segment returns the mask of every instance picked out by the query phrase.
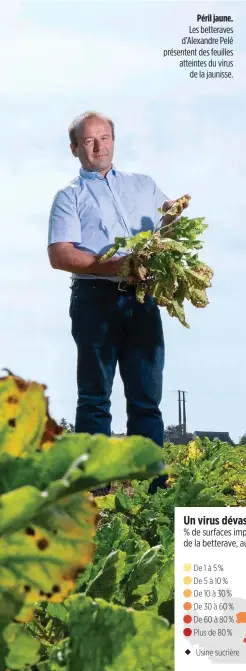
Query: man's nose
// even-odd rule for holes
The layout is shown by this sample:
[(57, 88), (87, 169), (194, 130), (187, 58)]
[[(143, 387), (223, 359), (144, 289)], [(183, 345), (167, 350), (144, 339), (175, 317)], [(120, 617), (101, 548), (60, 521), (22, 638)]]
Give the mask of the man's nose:
[(94, 151), (99, 151), (101, 149), (102, 145), (102, 141), (100, 139), (94, 138)]

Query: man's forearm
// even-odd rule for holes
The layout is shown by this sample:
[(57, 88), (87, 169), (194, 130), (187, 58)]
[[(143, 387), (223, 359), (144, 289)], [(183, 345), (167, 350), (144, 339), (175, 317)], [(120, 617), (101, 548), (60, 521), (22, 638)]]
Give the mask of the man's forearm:
[[(101, 263), (99, 261), (99, 256), (91, 253), (79, 250), (71, 246), (71, 248), (67, 248), (56, 254), (51, 262), (53, 268), (77, 274), (89, 274), (105, 276), (116, 275), (119, 271), (120, 260), (113, 257), (113, 258)], [(51, 261), (51, 254), (49, 254), (50, 258)]]

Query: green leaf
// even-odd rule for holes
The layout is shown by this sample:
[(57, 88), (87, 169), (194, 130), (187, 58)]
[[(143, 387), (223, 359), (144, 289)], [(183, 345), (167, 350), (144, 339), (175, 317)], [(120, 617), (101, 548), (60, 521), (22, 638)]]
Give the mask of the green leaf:
[(134, 505), (131, 498), (123, 491), (119, 490), (115, 496), (115, 507), (117, 511), (122, 512), (128, 512), (133, 511), (134, 507)]
[(140, 560), (143, 555), (146, 551), (150, 549), (149, 543), (138, 535), (133, 530), (129, 530), (128, 538), (122, 541), (121, 546), (122, 550), (126, 553), (126, 565), (127, 571), (126, 571), (129, 575)]
[(0, 494), (26, 485), (35, 483), (35, 487), (41, 490), (45, 489), (52, 481), (62, 478), (66, 472), (71, 466), (76, 459), (89, 451), (89, 446), (92, 437), (88, 434), (65, 434), (62, 436), (58, 437), (52, 446), (48, 451), (37, 452), (24, 458), (17, 458), (4, 453), (0, 457)]
[(122, 549), (124, 550), (123, 542), (128, 537), (129, 531), (128, 525), (125, 523), (120, 515), (117, 515), (108, 523), (103, 522), (97, 531), (95, 540), (96, 542), (96, 552), (94, 558), (93, 564), (89, 565), (85, 572), (86, 573), (77, 580), (77, 589), (85, 588), (96, 577), (103, 566), (106, 558), (113, 550)]
[[(3, 632), (11, 620), (19, 612), (23, 602), (23, 598), (15, 590), (10, 588), (12, 584), (9, 579), (8, 584), (8, 591), (4, 592), (0, 591), (0, 671), (6, 671), (6, 665), (4, 661), (8, 652), (8, 648), (6, 643), (3, 637)], [(3, 575), (5, 574), (5, 570), (1, 566), (0, 574)]]
[(164, 550), (164, 554), (168, 557), (173, 556), (174, 552), (174, 536), (172, 531), (166, 526), (158, 526), (158, 532), (163, 549)]
[(173, 557), (165, 561), (158, 572), (156, 584), (157, 596), (158, 602), (158, 606), (167, 602), (174, 599), (174, 561)]
[(159, 617), (146, 612), (137, 612), (120, 606), (109, 604), (100, 599), (94, 601), (81, 595), (69, 599), (70, 620), (69, 625), (71, 646), (70, 671), (173, 671), (174, 667), (173, 631), (163, 619)]
[(1, 515), (0, 520), (0, 534), (4, 533), (24, 525), (40, 510), (44, 503), (44, 498), (38, 489), (31, 486), (27, 486), (11, 492), (0, 497), (0, 511)]
[(161, 565), (162, 546), (160, 545), (151, 548), (144, 553), (133, 569), (127, 584), (127, 604), (130, 605), (135, 599), (136, 595), (143, 596), (147, 595), (151, 592), (157, 576), (157, 572)]
[(130, 238), (126, 240), (126, 249), (134, 249), (134, 248), (139, 246), (141, 247), (143, 243), (145, 243), (150, 239), (152, 235), (152, 231), (141, 231), (141, 232)]
[(39, 654), (40, 642), (36, 639), (22, 626), (17, 624), (11, 623), (4, 629), (3, 636), (9, 651), (6, 658), (6, 665), (11, 669), (23, 671), (26, 669), (26, 665), (32, 666), (39, 661)]
[[(14, 459), (6, 454), (0, 461), (0, 492), (5, 492), (35, 482), (35, 487), (41, 490), (46, 488), (49, 484), (63, 478), (62, 488), (70, 486), (69, 492), (80, 490), (92, 490), (110, 481), (130, 479), (132, 477), (140, 479), (147, 478), (161, 473), (164, 467), (162, 449), (148, 439), (137, 436), (120, 439), (98, 435), (92, 436), (88, 434), (67, 434), (57, 438), (53, 448), (46, 452), (32, 455), (26, 459), (22, 458)], [(101, 454), (105, 455), (102, 461)], [(52, 487), (61, 486), (56, 484)]]
[[(0, 632), (4, 629), (12, 618), (19, 612), (23, 602), (23, 596), (17, 591), (10, 586), (10, 581), (6, 579), (6, 572), (12, 579), (12, 575), (11, 571), (1, 566), (0, 575), (1, 579), (0, 588)], [(12, 585), (16, 585), (15, 577), (12, 581)]]
[(90, 583), (86, 592), (88, 596), (104, 598), (105, 600), (109, 600), (116, 595), (116, 590), (125, 572), (125, 563), (126, 553), (119, 550), (111, 552), (106, 559), (102, 568), (94, 579)]
[(128, 526), (124, 520), (123, 516), (115, 515), (111, 521), (107, 523), (102, 524), (102, 526), (98, 529), (96, 537), (96, 543), (97, 547), (96, 554), (94, 559), (101, 558), (105, 559), (106, 556), (114, 549), (118, 549), (125, 538), (126, 539), (128, 536), (129, 530)]
[(42, 662), (37, 665), (38, 671), (69, 671), (70, 646), (70, 642), (68, 638), (67, 638), (52, 646), (48, 651), (49, 658)]
[(181, 253), (185, 253), (186, 251), (186, 249), (183, 244), (177, 241), (170, 238), (165, 238), (163, 244), (163, 245), (164, 250), (169, 250), (176, 251)]
[[(149, 439), (138, 436), (127, 437), (123, 439), (112, 438), (102, 435), (95, 435), (90, 437), (90, 441), (87, 448), (87, 452), (77, 459), (66, 475), (64, 481), (69, 487), (69, 491), (76, 491), (79, 489), (90, 489), (97, 488), (109, 482), (134, 478), (143, 479), (162, 473), (164, 469), (163, 456), (163, 450)], [(73, 477), (74, 468), (76, 471), (75, 477)], [(80, 469), (80, 476), (77, 474)]]
[(106, 494), (108, 495), (100, 496), (96, 497), (96, 502), (99, 509), (103, 511), (104, 510), (115, 510), (115, 495), (113, 494)]
[(100, 257), (99, 262), (103, 262), (114, 256), (120, 248), (125, 248), (127, 243), (127, 239), (124, 237), (116, 237), (115, 240), (114, 245), (110, 247), (108, 251), (103, 255)]
[(184, 309), (180, 302), (174, 299), (172, 303), (171, 309), (167, 308), (170, 315), (172, 316), (176, 316), (179, 320), (181, 324), (187, 328), (190, 328), (189, 324), (186, 322)]
[(198, 289), (194, 287), (190, 288), (189, 289), (189, 297), (191, 302), (195, 307), (199, 307), (201, 308), (206, 307), (209, 301), (208, 300), (205, 289)]
[(46, 615), (52, 618), (55, 618), (59, 620), (64, 623), (68, 622), (67, 621), (68, 615), (67, 610), (62, 603), (48, 603), (46, 613)]

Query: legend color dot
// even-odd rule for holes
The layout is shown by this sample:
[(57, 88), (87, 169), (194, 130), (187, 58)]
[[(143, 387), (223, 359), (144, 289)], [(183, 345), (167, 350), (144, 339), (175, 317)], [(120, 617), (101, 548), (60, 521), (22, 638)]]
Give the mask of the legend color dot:
[(192, 580), (192, 578), (188, 576), (185, 576), (183, 580), (184, 584), (188, 585), (191, 584)]
[(187, 598), (192, 596), (192, 591), (189, 589), (185, 589), (183, 593), (186, 598), (187, 596)]
[(186, 637), (191, 636), (192, 632), (193, 631), (189, 628), (185, 628), (183, 631), (183, 632)]
[(185, 602), (183, 606), (185, 610), (191, 610), (192, 606), (193, 605), (189, 602)]
[(184, 567), (184, 571), (188, 571), (187, 572), (191, 570), (192, 569), (192, 565), (188, 563), (185, 563), (183, 569)]
[(186, 615), (183, 617), (183, 621), (187, 624), (188, 624), (192, 621), (192, 617), (190, 615)]

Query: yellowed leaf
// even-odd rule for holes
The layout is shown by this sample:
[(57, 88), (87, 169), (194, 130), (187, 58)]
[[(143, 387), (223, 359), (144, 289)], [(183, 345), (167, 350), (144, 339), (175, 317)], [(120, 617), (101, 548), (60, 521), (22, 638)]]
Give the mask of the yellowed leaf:
[[(33, 618), (33, 604), (38, 601), (46, 601), (54, 603), (62, 602), (71, 592), (74, 588), (77, 576), (93, 558), (94, 552), (94, 538), (98, 516), (97, 506), (93, 497), (87, 493), (78, 492), (62, 498), (42, 509), (40, 513), (20, 530), (3, 534), (0, 541), (0, 591), (4, 592), (11, 588), (15, 588), (19, 598), (23, 600), (23, 607), (16, 617), (16, 621), (24, 622), (29, 621)], [(5, 509), (7, 509), (7, 498), (11, 496), (11, 506), (18, 505), (18, 496), (21, 490), (16, 490), (0, 498), (5, 500)], [(32, 489), (28, 487), (23, 489)]]
[(55, 441), (55, 437), (63, 432), (63, 429), (50, 417), (48, 409), (48, 401), (44, 393), (46, 386), (35, 382), (28, 382), (17, 376), (9, 372), (8, 376), (0, 378), (0, 454), (4, 452), (14, 457), (24, 457), (31, 453), (37, 451), (50, 449)]

